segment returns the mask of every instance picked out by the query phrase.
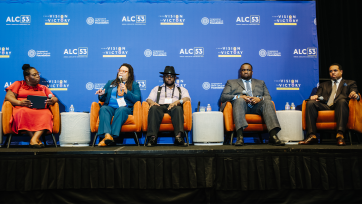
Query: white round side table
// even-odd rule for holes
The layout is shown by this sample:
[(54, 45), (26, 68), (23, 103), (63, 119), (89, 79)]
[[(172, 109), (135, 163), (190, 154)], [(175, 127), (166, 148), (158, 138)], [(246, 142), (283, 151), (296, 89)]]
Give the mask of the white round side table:
[(302, 127), (302, 112), (297, 110), (283, 110), (281, 111), (276, 111), (277, 116), (281, 127), (281, 131), (279, 131), (278, 135), (279, 139), (285, 142), (300, 141), (304, 139), (304, 137)]
[(194, 145), (223, 145), (224, 137), (224, 132), (223, 113), (218, 111), (213, 111), (209, 112), (197, 112), (193, 113), (193, 141)]
[(61, 147), (88, 147), (91, 139), (90, 124), (90, 114), (88, 113), (76, 112), (62, 112), (61, 114), (60, 112), (61, 118), (61, 130), (59, 138), (59, 142)]

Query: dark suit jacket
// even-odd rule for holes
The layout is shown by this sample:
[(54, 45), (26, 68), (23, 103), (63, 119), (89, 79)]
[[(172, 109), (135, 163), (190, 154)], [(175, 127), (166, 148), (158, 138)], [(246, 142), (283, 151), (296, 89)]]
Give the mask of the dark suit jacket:
[[(342, 79), (338, 87), (334, 101), (335, 104), (338, 100), (343, 99), (347, 100), (347, 102), (351, 99), (348, 97), (351, 92), (354, 91), (358, 94), (358, 91), (357, 86), (355, 81), (351, 80), (346, 80), (342, 78)], [(317, 90), (316, 95), (321, 96), (323, 96), (324, 100), (327, 101), (328, 101), (332, 91), (332, 81), (329, 81), (321, 83)]]
[[(228, 80), (225, 86), (220, 99), (222, 104), (221, 103), (220, 111), (223, 111), (227, 101), (232, 101), (235, 95), (242, 95), (242, 91), (246, 89), (243, 82), (241, 78), (237, 79), (231, 80)], [(254, 97), (258, 96), (263, 97), (264, 97), (264, 100), (271, 100), (271, 97), (267, 88), (264, 81), (252, 78), (251, 84), (252, 88), (252, 92)]]
[[(132, 90), (128, 90), (127, 93), (124, 94), (124, 98), (127, 105), (127, 106), (133, 110), (133, 107), (136, 102), (141, 100), (141, 95), (139, 85), (138, 83), (134, 81), (132, 85)], [(112, 84), (113, 80), (109, 80), (105, 86), (103, 87), (105, 90), (105, 94), (101, 96), (98, 96), (99, 101), (104, 102), (104, 105), (108, 105), (111, 97), (111, 93), (114, 87), (111, 87), (111, 82)]]

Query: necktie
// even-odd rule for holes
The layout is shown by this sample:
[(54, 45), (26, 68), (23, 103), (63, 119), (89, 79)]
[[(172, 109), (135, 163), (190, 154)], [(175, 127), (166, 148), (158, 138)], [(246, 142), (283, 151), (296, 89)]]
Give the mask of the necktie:
[(327, 104), (328, 106), (332, 106), (334, 102), (335, 95), (337, 90), (337, 84), (336, 86), (337, 81), (334, 81), (334, 83), (332, 87), (332, 91)]
[(247, 88), (247, 92), (249, 96), (252, 96), (251, 84), (250, 80), (247, 80), (246, 83)]
[[(246, 85), (248, 96), (252, 96), (251, 84), (250, 80), (247, 80), (246, 83)], [(253, 105), (249, 103), (248, 102), (248, 107), (251, 108), (253, 107)]]

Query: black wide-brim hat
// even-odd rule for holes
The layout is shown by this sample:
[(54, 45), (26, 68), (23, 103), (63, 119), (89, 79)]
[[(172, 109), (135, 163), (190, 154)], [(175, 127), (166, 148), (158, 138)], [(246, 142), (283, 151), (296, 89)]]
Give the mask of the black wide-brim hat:
[(159, 72), (162, 74), (167, 74), (178, 75), (180, 74), (175, 73), (175, 70), (173, 66), (166, 66), (164, 70), (164, 72)]

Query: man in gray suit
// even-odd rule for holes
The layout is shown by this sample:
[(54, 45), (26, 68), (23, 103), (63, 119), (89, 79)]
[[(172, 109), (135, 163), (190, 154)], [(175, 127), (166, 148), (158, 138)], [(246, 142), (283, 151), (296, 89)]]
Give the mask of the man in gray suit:
[(224, 108), (227, 101), (231, 102), (233, 107), (233, 117), (235, 124), (237, 136), (237, 140), (234, 146), (241, 146), (244, 144), (243, 137), (243, 129), (249, 126), (245, 118), (245, 114), (257, 114), (262, 116), (264, 120), (268, 130), (269, 134), (269, 144), (279, 146), (285, 145), (285, 143), (281, 142), (277, 136), (277, 133), (281, 130), (275, 111), (274, 105), (271, 100), (271, 97), (267, 88), (264, 81), (252, 78), (253, 70), (252, 65), (248, 63), (244, 63), (240, 68), (239, 73), (241, 78), (233, 80), (228, 80), (221, 96), (221, 112)]

